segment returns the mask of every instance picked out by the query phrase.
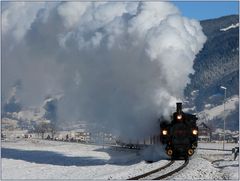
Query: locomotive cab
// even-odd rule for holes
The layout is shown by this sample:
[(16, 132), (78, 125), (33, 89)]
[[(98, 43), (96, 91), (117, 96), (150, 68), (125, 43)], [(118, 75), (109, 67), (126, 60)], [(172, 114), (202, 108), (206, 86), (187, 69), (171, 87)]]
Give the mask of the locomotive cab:
[(172, 120), (169, 124), (169, 122), (162, 122), (160, 125), (161, 129), (161, 133), (160, 135), (161, 141), (165, 146), (166, 153), (172, 158), (176, 159), (177, 158), (182, 158), (180, 157), (186, 158), (193, 155), (194, 153), (195, 148), (197, 147), (198, 131), (196, 124), (197, 117), (195, 115), (187, 114), (182, 111), (182, 103), (177, 103), (177, 108), (175, 113), (173, 113)]

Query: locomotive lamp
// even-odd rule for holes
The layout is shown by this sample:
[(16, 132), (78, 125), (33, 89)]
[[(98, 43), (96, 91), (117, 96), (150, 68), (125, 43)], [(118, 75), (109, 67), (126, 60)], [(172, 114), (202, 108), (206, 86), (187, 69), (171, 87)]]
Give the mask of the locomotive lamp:
[(197, 135), (198, 133), (199, 132), (195, 129), (193, 129), (192, 133), (193, 135)]
[(181, 115), (177, 115), (177, 119), (180, 120), (182, 119), (182, 115), (180, 114)]
[(167, 130), (163, 130), (162, 133), (163, 135), (167, 135)]

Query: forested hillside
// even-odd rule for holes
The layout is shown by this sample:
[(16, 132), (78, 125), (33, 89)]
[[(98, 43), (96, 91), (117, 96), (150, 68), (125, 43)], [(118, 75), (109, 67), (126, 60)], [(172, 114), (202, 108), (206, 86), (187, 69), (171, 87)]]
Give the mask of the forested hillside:
[(216, 19), (206, 20), (200, 22), (203, 28), (204, 32), (207, 37), (207, 41), (204, 46), (202, 50), (197, 56), (195, 60), (194, 67), (195, 72), (192, 76), (190, 74), (191, 82), (187, 87), (185, 91), (186, 96), (190, 96), (193, 90), (198, 90), (198, 95), (196, 96), (195, 103), (197, 111), (201, 111), (208, 102), (214, 97), (218, 100), (223, 100), (218, 97), (223, 96), (224, 90), (220, 89), (220, 86), (224, 86), (227, 87), (227, 97), (230, 97), (234, 95), (238, 94), (239, 90), (239, 29), (239, 19), (238, 15), (230, 15), (232, 16), (227, 16)]

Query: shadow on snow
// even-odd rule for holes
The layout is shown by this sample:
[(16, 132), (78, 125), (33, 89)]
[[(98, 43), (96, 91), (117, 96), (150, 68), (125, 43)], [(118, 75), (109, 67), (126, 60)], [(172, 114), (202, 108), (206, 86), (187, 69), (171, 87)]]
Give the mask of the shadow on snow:
[(40, 164), (48, 164), (62, 166), (92, 166), (109, 164), (116, 165), (131, 165), (139, 162), (142, 160), (138, 157), (134, 157), (136, 158), (128, 160), (127, 156), (125, 160), (123, 156), (121, 159), (115, 158), (114, 157), (111, 153), (113, 154), (113, 150), (109, 149), (111, 148), (107, 148), (98, 151), (103, 151), (109, 154), (112, 157), (108, 160), (100, 159), (93, 157), (83, 157), (71, 156), (63, 155), (63, 154), (51, 151), (31, 150), (26, 150), (7, 148), (1, 148), (1, 157), (3, 158), (19, 160)]

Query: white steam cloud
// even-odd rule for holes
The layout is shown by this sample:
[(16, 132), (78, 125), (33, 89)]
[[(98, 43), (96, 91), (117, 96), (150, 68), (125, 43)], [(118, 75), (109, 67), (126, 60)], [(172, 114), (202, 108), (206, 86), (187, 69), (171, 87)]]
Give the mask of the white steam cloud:
[(137, 139), (158, 130), (159, 126), (157, 121), (160, 116), (167, 116), (175, 105), (176, 100), (182, 99), (184, 89), (189, 80), (188, 74), (193, 73), (193, 61), (196, 55), (201, 49), (206, 39), (199, 23), (195, 20), (182, 17), (178, 9), (172, 4), (168, 2), (79, 2), (45, 3), (29, 2), (23, 3), (14, 2), (3, 4), (2, 11), (2, 55), (3, 77), (2, 75), (3, 97), (7, 95), (13, 83), (21, 79), (22, 89), (18, 94), (24, 105), (29, 106), (41, 104), (45, 95), (62, 92), (64, 95), (58, 106), (58, 113), (59, 121), (74, 121), (83, 120), (106, 127), (119, 136), (131, 139)]

